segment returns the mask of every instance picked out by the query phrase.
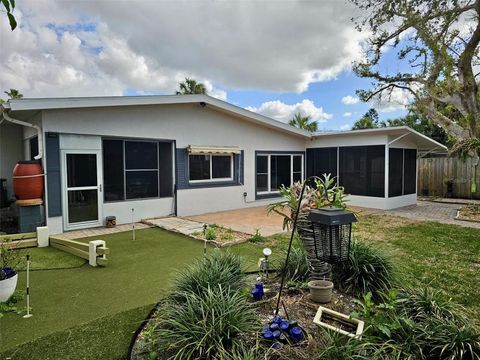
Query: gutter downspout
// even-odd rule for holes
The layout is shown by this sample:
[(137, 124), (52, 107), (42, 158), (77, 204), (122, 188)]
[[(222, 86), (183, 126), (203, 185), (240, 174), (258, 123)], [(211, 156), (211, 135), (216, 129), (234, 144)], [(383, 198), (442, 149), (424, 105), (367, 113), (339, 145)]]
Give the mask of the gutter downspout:
[(35, 128), (37, 131), (38, 147), (38, 154), (33, 158), (36, 160), (42, 159), (44, 151), (43, 150), (43, 136), (41, 127), (37, 125), (10, 117), (6, 111), (3, 111), (2, 114), (3, 119), (18, 125), (30, 127)]

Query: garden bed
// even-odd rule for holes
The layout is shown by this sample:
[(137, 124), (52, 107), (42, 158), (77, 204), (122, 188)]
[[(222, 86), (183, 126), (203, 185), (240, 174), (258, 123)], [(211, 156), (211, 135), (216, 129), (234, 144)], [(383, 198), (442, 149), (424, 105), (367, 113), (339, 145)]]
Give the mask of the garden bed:
[(240, 232), (227, 228), (219, 226), (215, 224), (212, 224), (207, 227), (205, 234), (202, 232), (195, 232), (191, 234), (191, 237), (195, 238), (195, 239), (204, 241), (206, 236), (208, 242), (217, 247), (226, 247), (235, 245), (247, 242), (252, 236), (248, 234)]
[[(270, 359), (288, 359), (311, 358), (316, 350), (322, 346), (323, 341), (322, 334), (317, 325), (312, 322), (320, 304), (315, 303), (310, 300), (308, 290), (304, 290), (287, 287), (282, 297), (282, 301), (288, 313), (288, 319), (297, 321), (306, 334), (306, 339), (297, 345), (286, 345), (279, 349), (274, 349), (270, 342), (260, 342), (260, 348), (258, 352), (266, 355)], [(241, 341), (247, 349), (256, 347), (261, 336), (262, 324), (266, 324), (272, 321), (276, 304), (277, 296), (256, 302), (249, 300), (255, 307), (255, 312), (260, 325), (257, 333), (242, 334)], [(150, 319), (143, 326), (132, 343), (131, 360), (143, 360), (150, 359), (149, 341), (155, 329), (155, 324), (161, 310), (161, 305), (158, 310), (152, 313)], [(331, 302), (321, 306), (349, 315), (355, 310), (355, 304), (352, 297), (334, 289)], [(266, 291), (277, 292), (280, 285), (278, 277), (268, 280), (265, 284)], [(175, 354), (157, 353), (156, 359), (166, 359)], [(254, 284), (255, 276), (251, 275), (247, 278), (249, 284)], [(283, 318), (287, 318), (282, 305), (279, 313)], [(249, 289), (245, 289), (245, 297), (248, 293)]]
[(476, 222), (480, 222), (480, 204), (470, 204), (460, 208), (457, 214), (456, 219), (459, 220)]

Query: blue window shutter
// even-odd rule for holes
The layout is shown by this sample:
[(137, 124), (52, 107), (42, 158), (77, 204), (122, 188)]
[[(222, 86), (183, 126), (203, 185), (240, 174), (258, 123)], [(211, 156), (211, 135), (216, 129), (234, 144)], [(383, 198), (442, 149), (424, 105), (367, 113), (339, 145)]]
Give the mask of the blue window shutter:
[(176, 148), (177, 174), (177, 189), (185, 189), (189, 188), (188, 173), (188, 154), (186, 148)]
[(60, 156), (59, 137), (57, 133), (46, 133), (46, 142), (45, 146), (46, 160), (47, 186), (48, 196), (48, 215), (49, 217), (62, 215), (62, 205), (60, 163)]

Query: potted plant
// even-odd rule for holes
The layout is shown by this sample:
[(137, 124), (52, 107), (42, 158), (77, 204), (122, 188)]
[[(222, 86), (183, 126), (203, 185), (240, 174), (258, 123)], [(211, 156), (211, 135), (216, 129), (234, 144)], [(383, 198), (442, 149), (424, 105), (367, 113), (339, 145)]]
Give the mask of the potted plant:
[(6, 241), (2, 242), (0, 240), (0, 302), (4, 302), (8, 300), (13, 294), (16, 288), (18, 277), (16, 269), (18, 264), (20, 260), (20, 255), (18, 251), (12, 245), (10, 241)]
[[(307, 252), (307, 258), (311, 269), (309, 286), (311, 294), (318, 294), (318, 290), (327, 293), (321, 296), (322, 301), (330, 297), (333, 289), (333, 283), (325, 279), (330, 275), (331, 267), (328, 263), (318, 260), (315, 255), (315, 247), (311, 222), (306, 218), (311, 210), (327, 207), (346, 209), (346, 195), (343, 187), (337, 185), (335, 178), (329, 174), (325, 174), (320, 178), (315, 178), (313, 186), (307, 185), (301, 203), (299, 217), (297, 223), (297, 230), (299, 238)], [(288, 229), (292, 225), (303, 185), (303, 182), (296, 182), (290, 187), (283, 186), (278, 190), (284, 199), (282, 201), (271, 204), (267, 207), (268, 211), (277, 213), (283, 217), (283, 228)]]

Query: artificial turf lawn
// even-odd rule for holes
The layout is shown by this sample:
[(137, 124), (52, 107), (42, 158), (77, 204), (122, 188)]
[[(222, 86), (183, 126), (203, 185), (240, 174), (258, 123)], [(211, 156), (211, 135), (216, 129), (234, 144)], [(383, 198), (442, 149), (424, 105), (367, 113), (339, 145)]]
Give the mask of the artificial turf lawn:
[[(34, 316), (29, 319), (23, 319), (17, 315), (9, 313), (0, 319), (0, 351), (6, 350), (22, 343), (102, 317), (157, 302), (166, 292), (172, 273), (203, 254), (203, 246), (201, 242), (155, 228), (136, 231), (136, 241), (132, 240), (130, 233), (119, 233), (102, 237), (110, 249), (109, 262), (106, 267), (93, 268), (87, 265), (78, 267), (78, 259), (52, 248), (42, 249), (34, 248), (29, 250), (33, 266), (40, 267), (44, 260), (46, 268), (62, 267), (71, 269), (47, 270), (39, 270), (31, 272), (31, 304)], [(23, 289), (25, 285), (25, 272), (20, 272), (19, 281), (17, 289)], [(57, 256), (60, 262), (56, 263), (51, 259)]]

